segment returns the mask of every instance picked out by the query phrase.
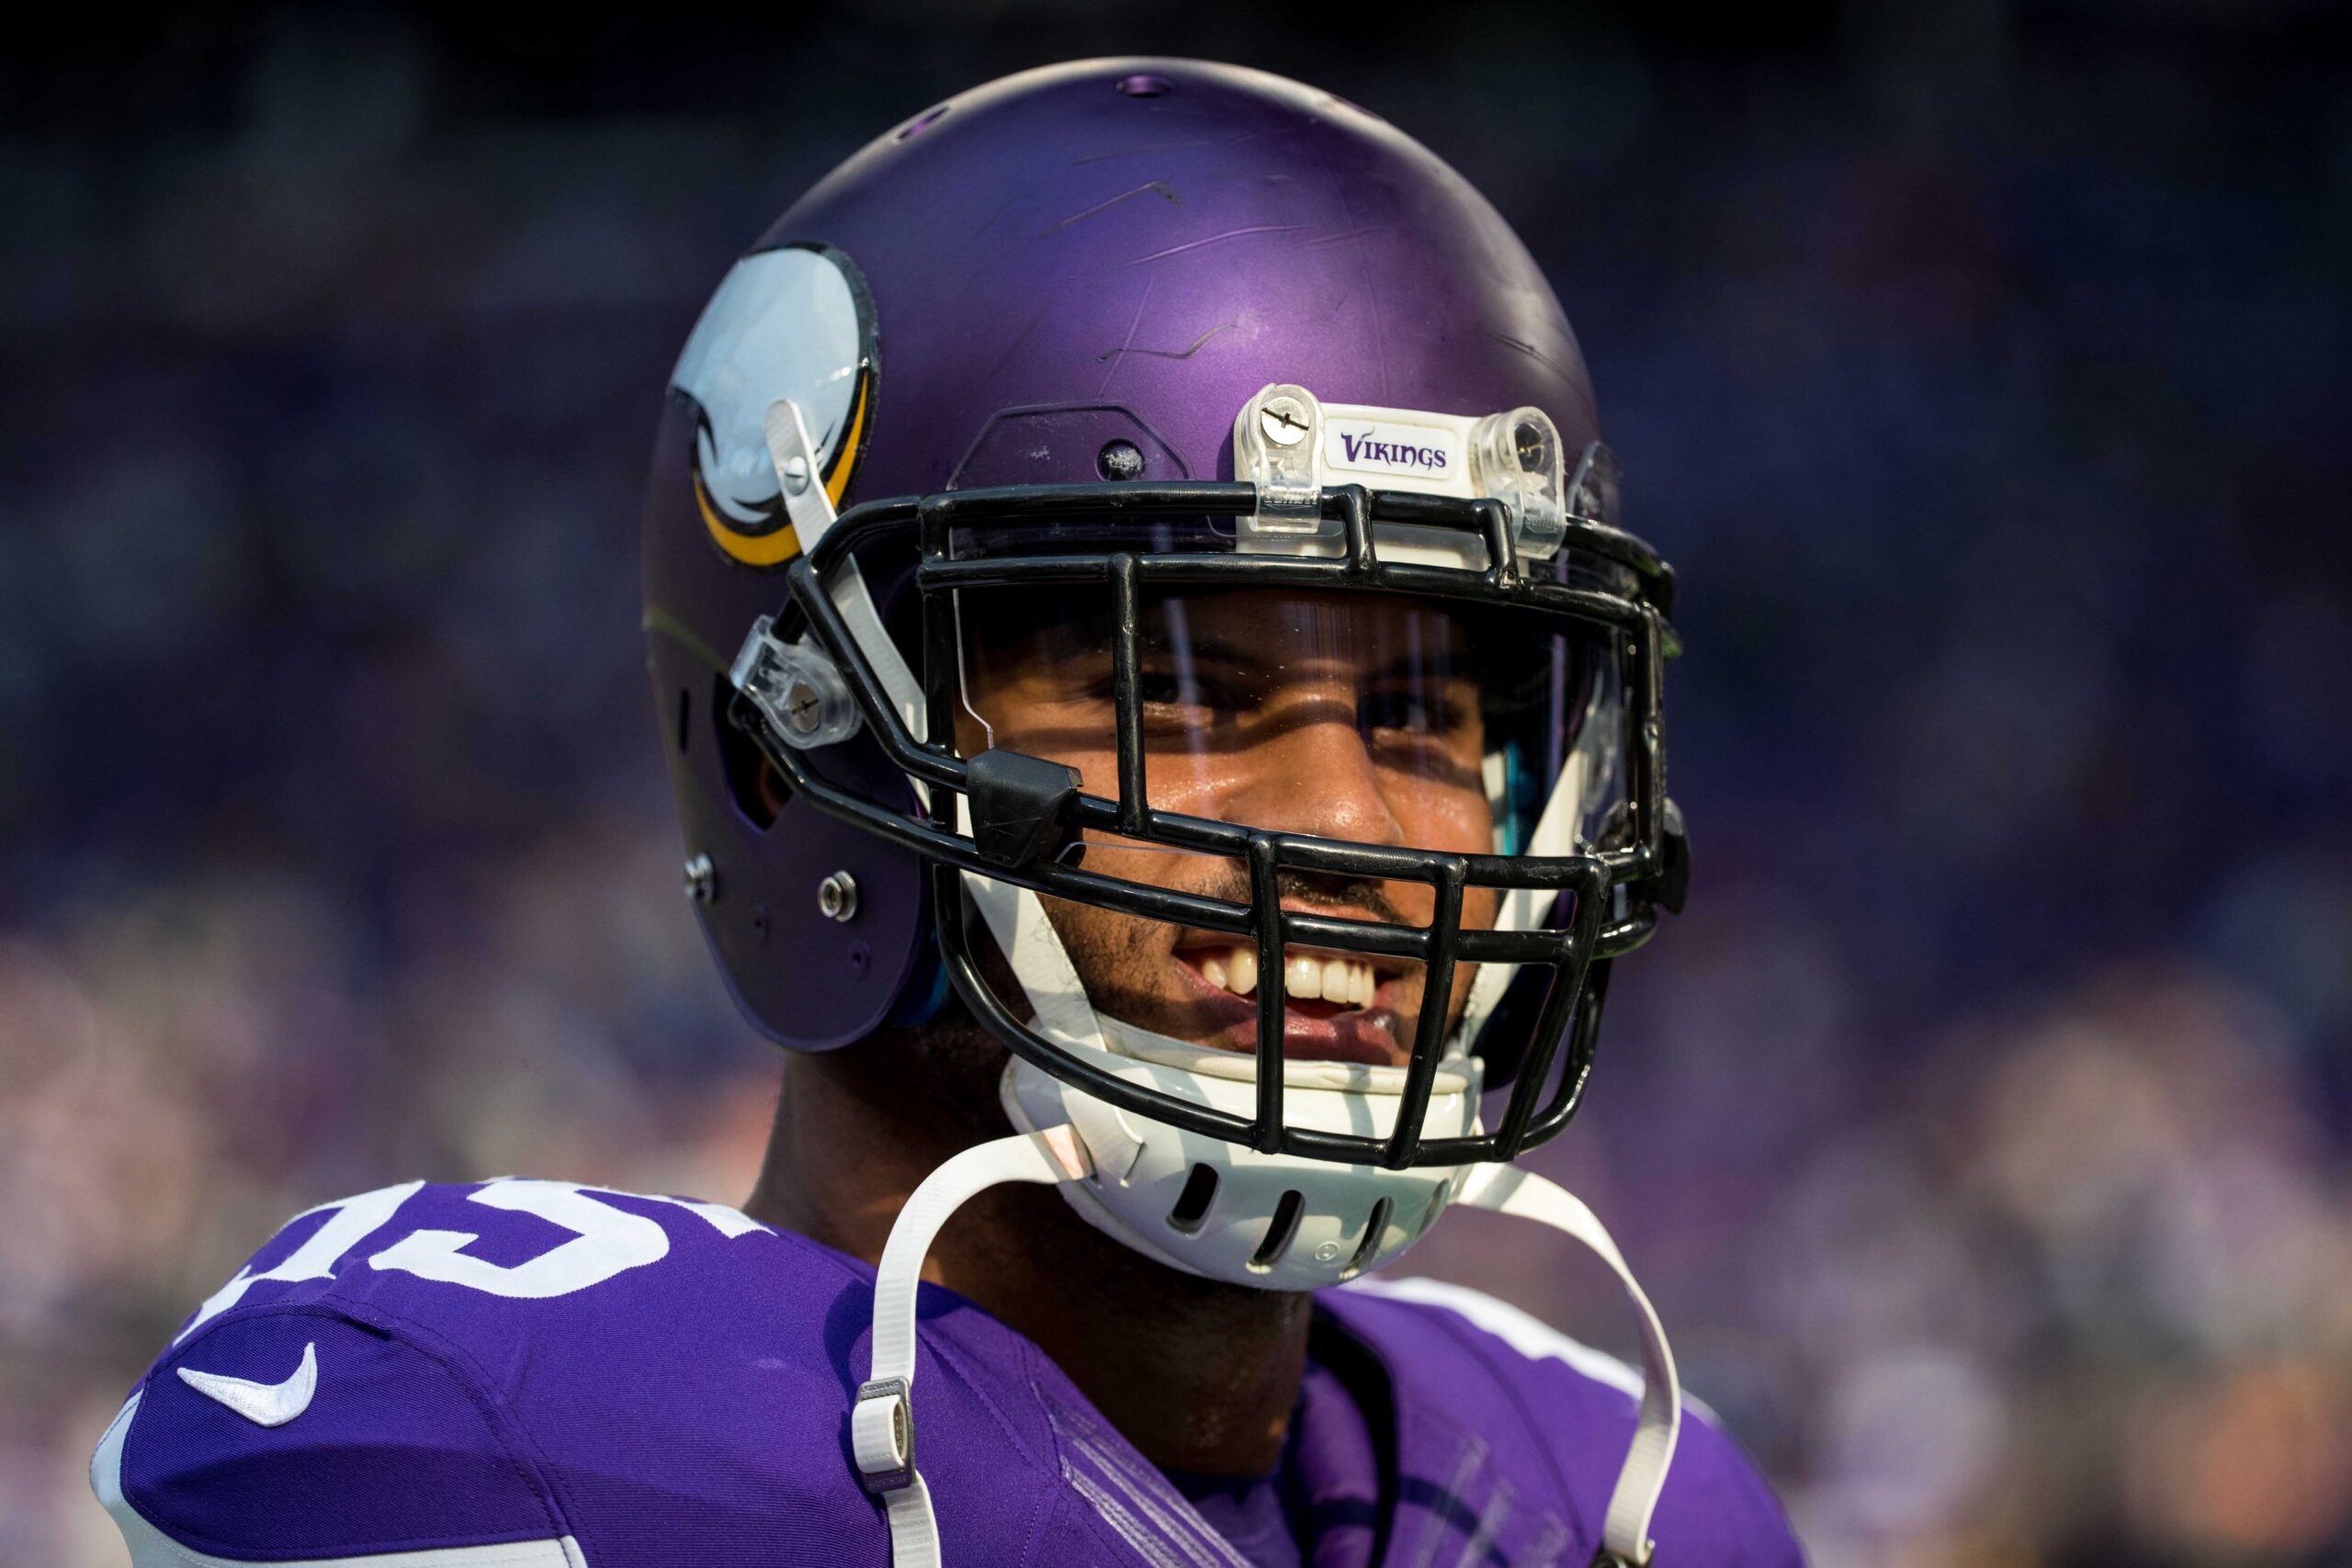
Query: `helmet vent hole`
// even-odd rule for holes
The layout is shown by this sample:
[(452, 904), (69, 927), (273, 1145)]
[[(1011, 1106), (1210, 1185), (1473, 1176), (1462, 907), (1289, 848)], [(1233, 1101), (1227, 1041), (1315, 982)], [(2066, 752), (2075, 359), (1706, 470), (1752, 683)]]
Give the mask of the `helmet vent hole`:
[(1373, 1207), (1358, 1247), (1341, 1275), (1342, 1280), (1354, 1278), (1363, 1271), (1378, 1253), (1385, 1236), (1392, 1207), (1392, 1200), (1384, 1196)]
[(1195, 1164), (1192, 1168), (1183, 1189), (1167, 1218), (1168, 1224), (1181, 1235), (1193, 1235), (1199, 1231), (1217, 1189), (1218, 1179), (1216, 1170), (1206, 1164)]
[(1119, 92), (1131, 97), (1150, 98), (1165, 95), (1171, 90), (1172, 85), (1166, 77), (1147, 73), (1136, 73), (1121, 78), (1116, 85)]
[(682, 688), (678, 694), (675, 739), (677, 749), (682, 754), (687, 750), (689, 746), (691, 716), (691, 694), (689, 690)]
[(1253, 1272), (1268, 1272), (1281, 1260), (1294, 1238), (1303, 1213), (1304, 1202), (1301, 1193), (1294, 1190), (1284, 1191), (1278, 1201), (1272, 1220), (1263, 1238), (1248, 1261), (1247, 1267)]
[(1140, 476), (1146, 465), (1144, 455), (1133, 442), (1115, 438), (1105, 444), (1098, 453), (1097, 465), (1098, 473), (1105, 479), (1114, 481), (1131, 480)]

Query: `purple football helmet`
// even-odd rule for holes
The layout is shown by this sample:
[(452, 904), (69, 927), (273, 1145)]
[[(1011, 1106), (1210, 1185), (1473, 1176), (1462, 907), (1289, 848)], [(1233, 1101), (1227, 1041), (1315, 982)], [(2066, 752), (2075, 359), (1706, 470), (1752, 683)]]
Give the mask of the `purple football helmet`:
[[(1670, 570), (1619, 524), (1616, 482), (1577, 344), (1537, 265), (1491, 206), (1425, 148), (1345, 100), (1255, 70), (1127, 59), (1040, 69), (967, 91), (877, 138), (792, 205), (723, 282), (677, 364), (653, 468), (645, 531), (645, 627), (699, 918), (738, 1003), (761, 1032), (793, 1050), (826, 1051), (961, 1003), (1031, 1066), (1112, 1107), (1266, 1156), (1409, 1169), (1509, 1158), (1566, 1124), (1589, 1069), (1609, 965), (1682, 899), (1688, 852), (1665, 785), (1660, 672), (1673, 648)], [(1069, 953), (1091, 918), (1164, 926), (1171, 990), (1122, 999)], [(1246, 808), (1223, 735), (1296, 748), (1295, 788), (1329, 807)], [(1380, 1111), (1315, 1108), (1385, 1073)], [(1374, 829), (1339, 809), (1359, 768)], [(1386, 1253), (1377, 1224), (1333, 1270)], [(1512, 1093), (1487, 1127), (1477, 1096), (1508, 1082)]]

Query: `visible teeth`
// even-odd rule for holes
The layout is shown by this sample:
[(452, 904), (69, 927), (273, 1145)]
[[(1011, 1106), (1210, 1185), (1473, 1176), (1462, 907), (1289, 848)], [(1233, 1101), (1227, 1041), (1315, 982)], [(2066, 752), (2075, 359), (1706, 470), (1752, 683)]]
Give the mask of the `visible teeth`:
[(1302, 999), (1317, 999), (1323, 996), (1324, 965), (1321, 961), (1310, 956), (1300, 955), (1287, 957), (1284, 965), (1284, 987), (1287, 997)]
[[(1284, 993), (1290, 998), (1322, 999), (1359, 1008), (1371, 1006), (1376, 998), (1378, 977), (1371, 965), (1350, 960), (1294, 953), (1284, 963)], [(1196, 958), (1200, 973), (1212, 984), (1235, 995), (1253, 996), (1259, 982), (1259, 955), (1254, 946), (1236, 946), (1229, 949), (1202, 953)]]

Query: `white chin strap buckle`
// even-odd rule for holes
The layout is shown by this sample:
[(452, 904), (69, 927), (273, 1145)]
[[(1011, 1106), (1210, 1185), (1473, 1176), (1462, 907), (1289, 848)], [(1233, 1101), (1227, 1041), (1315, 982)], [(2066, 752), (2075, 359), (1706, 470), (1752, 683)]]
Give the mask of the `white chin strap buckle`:
[(914, 1427), (910, 1382), (901, 1376), (872, 1379), (859, 1388), (852, 1418), (852, 1447), (860, 1479), (866, 1491), (878, 1496), (905, 1488), (915, 1479)]

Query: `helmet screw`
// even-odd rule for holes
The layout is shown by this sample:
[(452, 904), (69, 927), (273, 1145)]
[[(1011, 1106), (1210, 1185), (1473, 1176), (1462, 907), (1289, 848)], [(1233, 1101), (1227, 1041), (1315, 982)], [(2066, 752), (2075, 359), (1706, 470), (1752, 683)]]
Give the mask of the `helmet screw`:
[(787, 688), (783, 699), (783, 708), (788, 724), (795, 732), (805, 735), (813, 732), (819, 726), (822, 712), (822, 698), (813, 685), (806, 682), (797, 682)]
[(1269, 442), (1280, 446), (1296, 446), (1306, 436), (1307, 421), (1306, 411), (1296, 399), (1284, 395), (1271, 400), (1261, 408), (1260, 418), (1261, 432)]
[(854, 880), (847, 871), (837, 871), (823, 878), (818, 888), (818, 902), (820, 912), (832, 920), (846, 922), (854, 919), (857, 910), (858, 895)]
[(698, 853), (686, 860), (684, 868), (684, 886), (689, 897), (699, 903), (711, 903), (718, 894), (715, 865), (707, 853)]
[(1545, 453), (1545, 444), (1543, 434), (1532, 422), (1521, 422), (1514, 430), (1514, 442), (1518, 460), (1522, 470), (1534, 471), (1542, 467)]
[(808, 466), (805, 457), (796, 456), (786, 459), (783, 466), (782, 474), (786, 487), (792, 495), (798, 495), (808, 491), (809, 480)]

